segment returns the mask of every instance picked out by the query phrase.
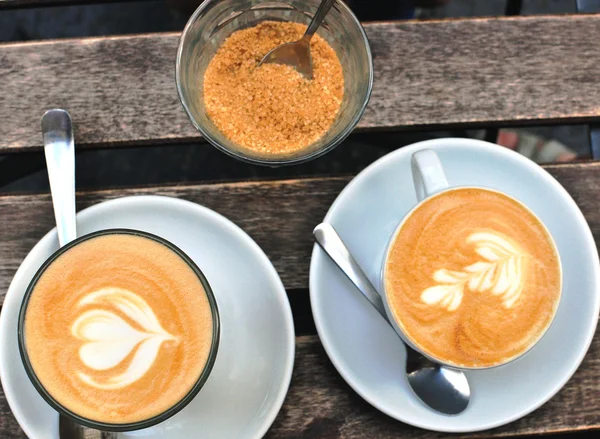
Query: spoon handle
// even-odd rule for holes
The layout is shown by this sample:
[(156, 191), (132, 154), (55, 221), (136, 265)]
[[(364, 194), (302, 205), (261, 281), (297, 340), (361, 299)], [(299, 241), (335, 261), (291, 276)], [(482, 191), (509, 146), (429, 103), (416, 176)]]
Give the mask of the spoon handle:
[(303, 37), (304, 38), (310, 40), (316, 31), (320, 26), (325, 17), (335, 2), (337, 0), (323, 0), (317, 10)]
[(384, 306), (381, 298), (366, 275), (352, 256), (333, 226), (327, 223), (321, 223), (314, 229), (313, 234), (317, 242), (328, 255), (338, 266), (341, 270), (381, 315), (387, 322), (388, 320)]
[[(48, 110), (43, 116), (41, 124), (43, 136), (45, 154), (60, 248), (76, 238), (75, 191), (75, 164), (74, 143), (71, 117), (67, 111), (59, 109)], [(117, 439), (117, 433), (100, 431), (80, 425), (64, 415), (59, 414), (59, 438), (64, 439)]]
[(59, 241), (61, 247), (68, 243), (76, 238), (75, 201), (75, 163), (74, 144), (71, 117), (65, 110), (56, 109), (47, 111), (43, 116), (41, 121), (46, 160)]

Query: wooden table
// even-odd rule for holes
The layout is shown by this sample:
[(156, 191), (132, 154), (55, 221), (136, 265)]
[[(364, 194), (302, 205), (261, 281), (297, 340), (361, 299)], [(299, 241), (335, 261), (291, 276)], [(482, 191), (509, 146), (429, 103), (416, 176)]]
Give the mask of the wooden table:
[[(568, 123), (600, 124), (600, 15), (568, 15), (415, 22), (376, 22), (364, 24), (373, 49), (375, 64), (375, 85), (369, 107), (357, 130), (365, 132), (401, 130), (450, 129)], [(77, 149), (139, 147), (194, 142), (197, 148), (211, 148), (190, 125), (178, 101), (173, 75), (178, 33), (0, 44), (0, 153), (8, 159), (19, 157), (41, 160), (40, 116), (51, 107), (67, 108), (74, 120)], [(297, 329), (296, 360), (291, 386), (283, 407), (267, 438), (361, 438), (438, 437), (442, 435), (404, 425), (378, 412), (351, 390), (332, 366), (314, 330), (308, 296), (308, 274), (313, 227), (321, 221), (331, 203), (353, 175), (328, 175), (306, 178), (92, 190), (78, 193), (78, 209), (112, 198), (138, 194), (162, 194), (194, 201), (227, 216), (252, 236), (272, 260), (287, 289)], [(552, 400), (532, 414), (503, 428), (464, 436), (481, 438), (561, 433), (594, 434), (600, 430), (600, 337), (596, 337), (581, 367), (567, 385)], [(19, 264), (31, 248), (54, 225), (50, 194), (12, 194), (0, 195), (0, 302)], [(588, 161), (544, 166), (571, 194), (583, 212), (596, 239), (600, 241), (600, 162)], [(25, 437), (0, 392), (0, 439)], [(0, 8), (32, 5), (34, 0), (0, 0)]]

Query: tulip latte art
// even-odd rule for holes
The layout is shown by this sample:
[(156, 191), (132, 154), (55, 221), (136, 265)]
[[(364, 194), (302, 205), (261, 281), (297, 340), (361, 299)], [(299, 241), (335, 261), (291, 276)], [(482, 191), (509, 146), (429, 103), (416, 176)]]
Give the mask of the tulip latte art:
[(503, 306), (508, 309), (512, 308), (518, 300), (524, 287), (524, 273), (528, 255), (507, 237), (495, 232), (488, 231), (470, 234), (466, 239), (467, 244), (474, 243), (475, 251), (482, 259), (470, 265), (461, 270), (457, 271), (444, 268), (435, 271), (433, 277), (434, 286), (428, 288), (421, 293), (421, 300), (430, 306), (434, 304), (444, 307), (449, 311), (456, 311), (461, 303), (466, 289), (474, 292), (489, 293), (501, 296)]
[(80, 416), (94, 421), (115, 424), (131, 423), (149, 419), (166, 411), (184, 398), (197, 382), (207, 363), (213, 337), (213, 320), (207, 293), (195, 272), (180, 256), (165, 245), (146, 237), (127, 234), (105, 234), (83, 241), (59, 256), (48, 266), (36, 283), (27, 306), (25, 322), (25, 341), (27, 353), (34, 372), (46, 391), (62, 406)]
[(396, 322), (413, 343), (423, 351), (444, 362), (463, 367), (486, 367), (504, 363), (520, 355), (538, 341), (551, 323), (559, 302), (561, 291), (561, 275), (558, 254), (546, 229), (532, 213), (518, 202), (500, 193), (481, 189), (464, 188), (446, 191), (427, 200), (412, 212), (404, 222), (391, 244), (385, 266), (384, 281), (389, 304)]

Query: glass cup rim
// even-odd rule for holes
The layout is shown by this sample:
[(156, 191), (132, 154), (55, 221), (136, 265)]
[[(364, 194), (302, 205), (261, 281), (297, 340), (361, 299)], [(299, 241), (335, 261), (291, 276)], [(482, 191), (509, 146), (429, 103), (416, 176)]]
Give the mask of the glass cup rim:
[[(29, 379), (40, 395), (50, 406), (60, 414), (69, 418), (78, 424), (103, 431), (124, 432), (137, 430), (150, 427), (164, 421), (177, 413), (190, 403), (200, 391), (211, 374), (216, 358), (220, 341), (220, 317), (216, 300), (213, 292), (204, 274), (191, 258), (178, 247), (166, 239), (151, 233), (128, 228), (114, 228), (96, 231), (79, 237), (60, 248), (48, 257), (32, 278), (25, 292), (19, 311), (17, 332), (19, 352), (25, 370)], [(64, 407), (47, 391), (33, 370), (27, 351), (25, 341), (24, 326), (28, 304), (34, 289), (40, 278), (49, 266), (60, 256), (81, 243), (100, 236), (116, 234), (138, 236), (149, 239), (163, 245), (178, 255), (194, 272), (200, 281), (206, 293), (210, 305), (213, 324), (213, 333), (210, 350), (205, 366), (197, 380), (188, 393), (176, 403), (160, 414), (141, 421), (119, 424), (96, 421), (79, 415)]]
[[(507, 365), (521, 358), (532, 350), (544, 337), (554, 323), (563, 295), (563, 269), (559, 251), (554, 238), (542, 220), (531, 209), (518, 199), (500, 190), (476, 185), (457, 185), (448, 187), (417, 202), (401, 219), (387, 242), (380, 272), (380, 281), (383, 301), (387, 316), (397, 334), (415, 350), (430, 360), (443, 366), (459, 370), (487, 370)], [(443, 360), (427, 352), (418, 345), (406, 332), (402, 330), (401, 325), (397, 322), (387, 298), (388, 294), (385, 281), (387, 264), (391, 248), (398, 234), (406, 222), (425, 202), (449, 192), (462, 189), (471, 189), (482, 190), (502, 195), (516, 203), (533, 216), (543, 228), (557, 256), (559, 272), (560, 286), (558, 299), (550, 322), (539, 335), (536, 340), (520, 353), (504, 361), (487, 366), (465, 366)]]
[(179, 99), (189, 119), (193, 125), (211, 145), (233, 158), (250, 164), (273, 167), (294, 165), (307, 162), (323, 155), (331, 151), (350, 135), (364, 114), (372, 93), (374, 78), (373, 58), (368, 38), (362, 25), (351, 9), (347, 6), (343, 0), (337, 0), (336, 5), (341, 8), (341, 13), (349, 16), (356, 25), (362, 37), (367, 56), (368, 72), (368, 83), (365, 98), (355, 116), (348, 125), (323, 148), (312, 151), (308, 154), (289, 158), (275, 158), (271, 159), (248, 155), (229, 148), (222, 144), (207, 131), (202, 126), (193, 116), (191, 111), (185, 100), (181, 78), (181, 70), (183, 62), (183, 47), (193, 25), (204, 10), (209, 4), (219, 0), (204, 0), (190, 17), (181, 34), (179, 41), (176, 59), (175, 73), (176, 85)]

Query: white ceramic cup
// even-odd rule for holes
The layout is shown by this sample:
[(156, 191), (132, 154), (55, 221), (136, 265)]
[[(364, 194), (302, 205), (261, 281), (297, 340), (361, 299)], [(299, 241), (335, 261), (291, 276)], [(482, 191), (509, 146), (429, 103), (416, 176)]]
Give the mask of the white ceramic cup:
[(480, 189), (499, 193), (511, 199), (536, 218), (546, 231), (550, 241), (557, 255), (559, 254), (554, 239), (544, 224), (528, 207), (508, 194), (492, 189), (474, 185), (464, 186), (451, 186), (446, 178), (441, 161), (435, 152), (431, 149), (423, 149), (414, 153), (411, 158), (411, 167), (414, 186), (418, 202), (402, 219), (389, 240), (386, 248), (381, 271), (381, 287), (382, 297), (387, 316), (394, 329), (407, 344), (431, 360), (449, 367), (468, 370), (477, 369), (489, 369), (507, 364), (521, 357), (531, 350), (543, 337), (550, 327), (558, 310), (562, 293), (562, 267), (559, 256), (558, 260), (559, 264), (561, 291), (551, 321), (539, 335), (537, 339), (532, 343), (521, 353), (504, 361), (490, 366), (468, 367), (447, 362), (440, 359), (422, 349), (404, 332), (394, 316), (388, 298), (388, 293), (386, 289), (386, 269), (390, 250), (398, 234), (408, 219), (428, 199), (439, 194), (462, 188)]

